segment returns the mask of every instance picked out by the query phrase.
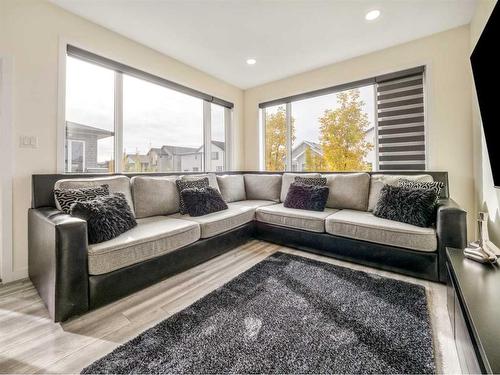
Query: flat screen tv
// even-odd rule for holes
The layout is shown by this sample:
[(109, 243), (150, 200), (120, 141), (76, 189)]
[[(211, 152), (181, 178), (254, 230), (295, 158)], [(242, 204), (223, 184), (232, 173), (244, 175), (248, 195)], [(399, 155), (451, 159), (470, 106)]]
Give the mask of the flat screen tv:
[(475, 47), (471, 56), (471, 63), (485, 137), (495, 187), (500, 188), (500, 47), (500, 8), (499, 3), (497, 3)]

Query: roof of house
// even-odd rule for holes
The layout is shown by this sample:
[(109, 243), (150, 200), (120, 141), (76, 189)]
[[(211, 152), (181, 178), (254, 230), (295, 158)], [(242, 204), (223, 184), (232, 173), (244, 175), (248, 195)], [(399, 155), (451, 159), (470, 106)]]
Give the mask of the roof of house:
[(95, 135), (99, 139), (105, 138), (113, 136), (115, 132), (99, 128), (70, 121), (66, 121), (67, 130), (71, 133), (82, 133), (88, 135)]
[[(310, 141), (302, 141), (302, 142), (295, 146), (292, 150), (292, 156), (298, 150), (299, 150), (302, 145), (304, 145), (308, 146), (311, 150), (313, 152), (321, 156), (323, 155), (321, 148), (321, 146), (317, 143)], [(301, 155), (304, 151), (303, 151), (298, 154), (292, 157), (296, 158)]]
[(172, 146), (174, 145), (163, 145), (161, 148), (161, 153), (164, 154), (169, 154), (178, 155), (192, 153), (196, 152), (199, 148), (194, 147)]
[(129, 158), (135, 162), (139, 161), (142, 165), (143, 164), (149, 163), (149, 159), (148, 155), (134, 154), (126, 154), (126, 158)]

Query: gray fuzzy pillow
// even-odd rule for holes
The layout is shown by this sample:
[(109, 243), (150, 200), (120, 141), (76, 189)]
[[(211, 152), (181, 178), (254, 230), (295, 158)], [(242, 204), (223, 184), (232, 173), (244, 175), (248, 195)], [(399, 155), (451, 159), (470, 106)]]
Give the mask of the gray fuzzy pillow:
[(437, 198), (437, 194), (434, 190), (426, 189), (411, 189), (397, 186), (385, 185), (381, 190), (379, 199), (372, 214), (378, 217), (422, 227), (430, 227), (434, 219), (435, 211), (435, 203)]
[(328, 197), (329, 192), (329, 188), (325, 186), (306, 185), (306, 184), (295, 182), (291, 184), (284, 202), (284, 207), (291, 208), (315, 211), (324, 211)]
[(180, 179), (176, 180), (176, 184), (179, 194), (179, 211), (182, 216), (188, 213), (185, 204), (182, 193), (182, 191), (186, 189), (197, 188), (203, 188), (209, 186), (209, 181), (208, 177), (204, 177), (196, 180), (186, 180)]
[(125, 197), (123, 193), (115, 193), (108, 196), (99, 197), (91, 200), (74, 203), (71, 207), (71, 215), (87, 221), (87, 226), (88, 240), (89, 244), (94, 244), (110, 240), (138, 225), (133, 215)]
[(181, 195), (184, 202), (185, 208), (188, 214), (193, 217), (201, 216), (220, 211), (228, 209), (227, 205), (219, 191), (212, 187), (209, 186), (201, 188), (189, 188), (182, 190)]

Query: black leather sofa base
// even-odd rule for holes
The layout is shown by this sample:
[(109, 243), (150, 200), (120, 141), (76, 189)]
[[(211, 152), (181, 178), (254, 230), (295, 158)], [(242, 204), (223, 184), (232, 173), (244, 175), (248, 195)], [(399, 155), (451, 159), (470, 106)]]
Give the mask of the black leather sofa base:
[(254, 236), (254, 221), (242, 226), (207, 239), (200, 240), (192, 244), (158, 257), (151, 259), (101, 275), (89, 275), (89, 290), (90, 310), (109, 303), (179, 273), (198, 265), (237, 247), (247, 242)]
[(256, 222), (255, 235), (258, 239), (309, 252), (327, 256), (380, 269), (399, 273), (432, 281), (439, 281), (438, 258), (438, 252), (426, 252), (416, 251), (337, 236), (325, 233), (308, 232), (301, 230), (278, 226), (260, 222)]

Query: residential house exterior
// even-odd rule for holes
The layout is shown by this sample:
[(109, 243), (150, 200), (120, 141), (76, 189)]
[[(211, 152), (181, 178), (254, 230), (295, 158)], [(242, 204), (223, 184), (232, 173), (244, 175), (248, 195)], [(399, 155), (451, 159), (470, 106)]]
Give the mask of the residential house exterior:
[(110, 167), (109, 162), (98, 163), (98, 141), (102, 139), (114, 136), (114, 132), (74, 122), (66, 121), (66, 171), (81, 173), (85, 172), (94, 173), (109, 172)]

